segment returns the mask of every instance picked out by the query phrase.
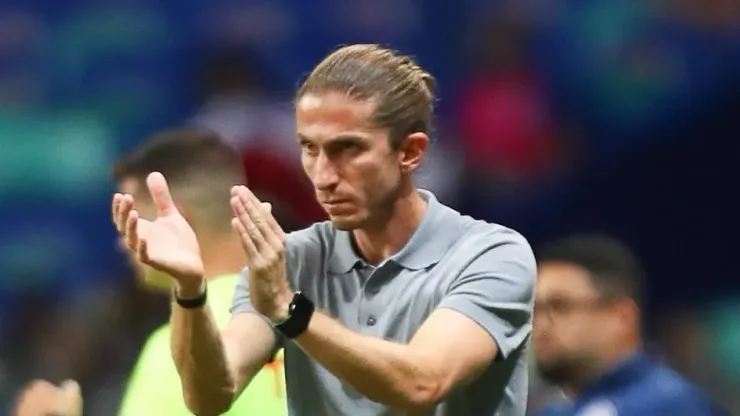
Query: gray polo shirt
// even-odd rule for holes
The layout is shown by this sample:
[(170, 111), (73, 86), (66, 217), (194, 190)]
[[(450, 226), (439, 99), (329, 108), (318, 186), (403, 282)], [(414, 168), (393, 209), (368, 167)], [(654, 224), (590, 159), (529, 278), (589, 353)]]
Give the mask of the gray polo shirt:
[[(439, 203), (430, 192), (421, 191), (429, 206), (419, 228), (400, 252), (376, 266), (365, 263), (354, 250), (350, 232), (336, 230), (330, 222), (319, 223), (300, 231), (289, 234), (287, 238), (287, 274), (293, 289), (302, 291), (324, 312), (354, 331), (406, 344), (429, 315), (438, 308), (449, 308), (468, 316), (486, 330), (498, 344), (499, 356), (480, 377), (449, 395), (431, 414), (439, 416), (525, 416), (528, 386), (526, 353), (532, 322), (536, 265), (532, 251), (526, 240), (513, 230), (467, 217)], [(343, 383), (309, 356), (295, 343), (278, 334), (278, 348), (285, 347), (285, 366), (289, 413), (294, 416), (383, 416), (401, 414), (382, 404), (367, 399), (350, 386)], [(254, 311), (250, 303), (247, 277), (243, 276), (238, 284), (232, 309), (233, 314)]]

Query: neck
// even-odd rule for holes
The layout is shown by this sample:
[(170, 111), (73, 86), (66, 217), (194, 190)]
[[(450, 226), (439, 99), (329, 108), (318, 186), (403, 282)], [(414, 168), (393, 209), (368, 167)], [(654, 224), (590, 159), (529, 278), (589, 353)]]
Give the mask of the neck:
[(401, 250), (408, 242), (421, 223), (427, 208), (427, 203), (415, 188), (411, 187), (411, 189), (403, 193), (400, 198), (396, 199), (386, 220), (374, 226), (353, 231), (353, 236), (358, 249), (364, 258), (371, 264), (377, 264)]
[(230, 235), (226, 237), (222, 235), (220, 236), (207, 236), (198, 239), (201, 247), (201, 254), (204, 266), (205, 277), (209, 280), (225, 275), (229, 275), (239, 273), (246, 264), (245, 256), (239, 242), (234, 236)]

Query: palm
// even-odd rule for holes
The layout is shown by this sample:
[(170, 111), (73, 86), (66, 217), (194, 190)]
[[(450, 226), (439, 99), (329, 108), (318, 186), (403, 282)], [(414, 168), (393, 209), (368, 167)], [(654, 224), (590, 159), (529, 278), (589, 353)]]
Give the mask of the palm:
[(155, 269), (166, 273), (179, 280), (199, 279), (203, 274), (203, 264), (201, 259), (199, 246), (194, 232), (189, 224), (178, 212), (173, 215), (161, 216), (152, 222), (140, 219), (137, 229), (138, 238), (146, 241), (146, 253), (139, 253), (140, 260)]
[(159, 173), (151, 173), (147, 179), (147, 186), (157, 210), (157, 218), (153, 221), (141, 219), (133, 208), (134, 202), (132, 197), (118, 194), (114, 197), (113, 208), (114, 221), (118, 229), (125, 237), (127, 246), (135, 253), (141, 263), (166, 274), (183, 283), (200, 281), (204, 271), (197, 239), (192, 228), (178, 210), (172, 199), (164, 176)]

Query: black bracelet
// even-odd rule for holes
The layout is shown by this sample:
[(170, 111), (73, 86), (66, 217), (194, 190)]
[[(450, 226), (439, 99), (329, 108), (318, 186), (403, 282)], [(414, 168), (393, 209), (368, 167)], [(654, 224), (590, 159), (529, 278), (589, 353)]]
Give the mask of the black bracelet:
[(174, 295), (176, 303), (181, 307), (185, 309), (193, 309), (202, 308), (206, 304), (207, 300), (207, 285), (205, 285), (204, 289), (202, 294), (195, 298), (189, 299), (183, 299), (179, 297), (176, 290)]

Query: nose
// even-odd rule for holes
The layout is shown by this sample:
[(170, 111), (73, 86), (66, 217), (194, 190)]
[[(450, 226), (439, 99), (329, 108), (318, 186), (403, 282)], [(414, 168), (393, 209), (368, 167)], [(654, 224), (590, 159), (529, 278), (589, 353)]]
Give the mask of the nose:
[(326, 191), (328, 190), (332, 190), (339, 184), (339, 175), (333, 162), (323, 153), (317, 157), (314, 166), (314, 174), (312, 180), (314, 187), (318, 190)]

